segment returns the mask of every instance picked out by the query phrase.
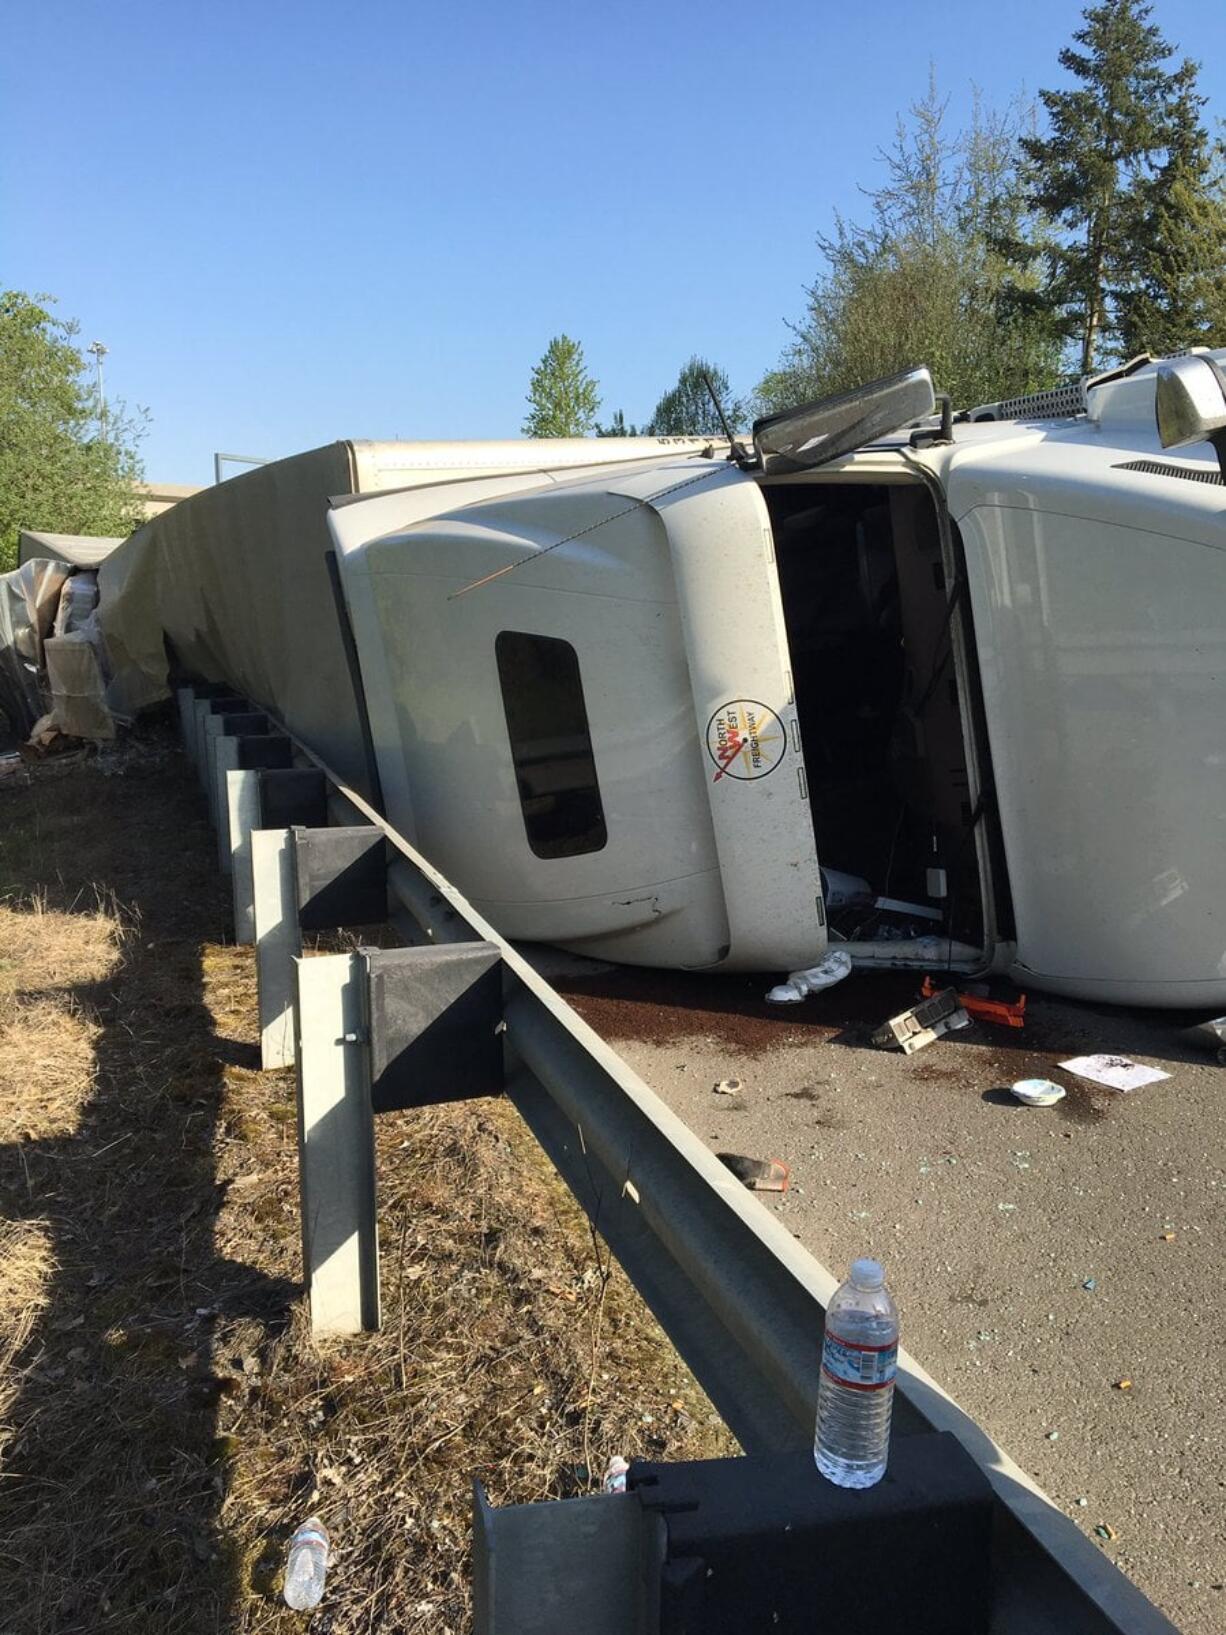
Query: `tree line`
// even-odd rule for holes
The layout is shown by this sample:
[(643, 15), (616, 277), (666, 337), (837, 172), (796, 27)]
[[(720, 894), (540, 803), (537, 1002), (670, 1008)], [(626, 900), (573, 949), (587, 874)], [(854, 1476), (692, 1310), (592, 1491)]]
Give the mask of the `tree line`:
[[(735, 424), (925, 362), (960, 408), (1039, 390), (1145, 352), (1161, 355), (1226, 339), (1226, 145), (1207, 125), (1196, 65), (1165, 40), (1143, 0), (1104, 0), (1088, 7), (1059, 61), (1071, 83), (994, 111), (976, 100), (966, 129), (953, 130), (934, 80), (898, 124), (879, 187), (867, 191), (864, 220), (835, 219), (833, 231), (816, 239), (821, 265), (782, 355), (745, 401), (733, 398), (722, 369), (693, 357), (639, 431), (650, 434), (717, 434), (721, 427), (702, 376), (709, 376)], [(532, 375), (524, 433), (533, 436), (622, 435), (634, 432), (619, 409), (607, 426), (599, 421), (600, 396), (577, 341), (555, 337)]]

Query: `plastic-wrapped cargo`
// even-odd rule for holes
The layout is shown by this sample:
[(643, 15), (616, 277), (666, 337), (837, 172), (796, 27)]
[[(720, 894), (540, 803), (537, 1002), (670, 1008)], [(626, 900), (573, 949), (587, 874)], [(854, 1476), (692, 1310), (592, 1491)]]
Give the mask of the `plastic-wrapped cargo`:
[(44, 645), (47, 684), (51, 697), (51, 723), (60, 732), (71, 737), (99, 741), (112, 740), (116, 733), (115, 721), (106, 699), (106, 685), (97, 643), (90, 630), (75, 630), (66, 634), (48, 637)]
[(46, 694), (42, 679), (44, 664), (44, 643), (53, 630), (63, 589), (73, 570), (64, 562), (32, 559), (9, 573), (0, 575), (0, 709), (12, 729), (25, 738), (46, 708)]

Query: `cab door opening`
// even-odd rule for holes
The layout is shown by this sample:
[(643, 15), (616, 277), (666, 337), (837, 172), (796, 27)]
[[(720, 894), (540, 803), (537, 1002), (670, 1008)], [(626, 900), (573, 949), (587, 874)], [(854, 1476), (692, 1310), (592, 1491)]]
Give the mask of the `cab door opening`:
[(857, 944), (867, 962), (910, 963), (933, 958), (932, 937), (940, 938), (942, 959), (961, 968), (983, 962), (985, 923), (961, 697), (955, 673), (953, 615), (933, 497), (919, 484), (868, 484), (814, 479), (763, 483), (774, 538), (816, 845), (825, 883), (831, 942)]

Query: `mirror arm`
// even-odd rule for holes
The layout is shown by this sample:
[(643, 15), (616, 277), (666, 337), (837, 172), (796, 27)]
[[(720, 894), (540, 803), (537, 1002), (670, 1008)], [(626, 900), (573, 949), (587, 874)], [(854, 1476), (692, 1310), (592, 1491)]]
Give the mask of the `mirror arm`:
[[(1223, 482), (1226, 485), (1226, 428), (1222, 428), (1211, 434), (1208, 439), (1217, 457)], [(1216, 379), (1223, 396), (1223, 400), (1226, 401), (1226, 373), (1216, 359), (1209, 355), (1204, 355), (1204, 361), (1208, 364)]]
[(953, 400), (949, 393), (937, 393), (934, 398), (940, 409), (940, 424), (937, 430), (923, 429), (913, 432), (910, 439), (910, 446), (915, 449), (930, 447), (939, 444), (948, 444), (953, 442)]

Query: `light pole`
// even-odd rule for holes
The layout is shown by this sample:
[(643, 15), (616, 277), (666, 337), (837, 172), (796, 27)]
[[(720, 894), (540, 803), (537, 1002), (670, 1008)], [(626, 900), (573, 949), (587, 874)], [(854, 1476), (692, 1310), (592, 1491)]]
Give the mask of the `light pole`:
[(99, 425), (100, 438), (105, 442), (106, 434), (106, 404), (104, 392), (103, 367), (103, 359), (109, 350), (102, 342), (94, 341), (85, 350), (94, 357), (96, 363)]

